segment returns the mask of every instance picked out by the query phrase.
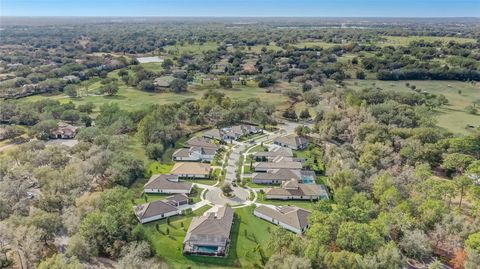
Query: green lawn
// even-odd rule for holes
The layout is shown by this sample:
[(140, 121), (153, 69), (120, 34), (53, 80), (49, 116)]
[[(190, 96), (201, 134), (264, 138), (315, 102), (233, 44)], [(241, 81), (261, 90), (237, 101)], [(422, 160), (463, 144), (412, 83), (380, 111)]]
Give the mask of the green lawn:
[(246, 180), (246, 185), (252, 188), (269, 188), (275, 186), (280, 186), (280, 184), (257, 184), (252, 182), (252, 178), (244, 178), (245, 182)]
[(299, 207), (308, 210), (313, 210), (314, 205), (315, 201), (311, 202), (312, 201), (292, 200), (279, 200), (265, 199), (265, 195), (258, 192), (258, 196), (257, 201), (259, 203), (269, 204), (277, 206), (291, 205)]
[[(162, 220), (143, 225), (146, 237), (152, 244), (156, 254), (167, 262), (173, 269), (188, 268), (252, 268), (256, 265), (261, 265), (260, 253), (257, 248), (257, 244), (266, 256), (271, 254), (268, 247), (269, 233), (275, 226), (254, 216), (252, 207), (243, 208), (235, 210), (236, 215), (231, 235), (231, 243), (229, 249), (228, 256), (223, 258), (218, 257), (184, 256), (182, 253), (182, 244), (187, 231), (193, 216), (199, 216), (210, 208), (206, 206), (194, 212), (192, 216), (178, 216), (170, 218), (170, 225), (168, 225), (166, 220)], [(160, 232), (155, 229), (158, 223)], [(169, 235), (165, 234), (168, 227)]]
[(190, 54), (200, 54), (207, 51), (211, 50), (215, 50), (218, 48), (218, 44), (214, 42), (206, 42), (206, 43), (199, 45), (201, 44), (184, 44), (183, 46), (179, 45), (174, 45), (166, 46), (164, 47), (165, 51), (169, 53), (171, 52), (175, 55), (179, 55), (187, 53)]
[(257, 146), (252, 147), (249, 151), (248, 153), (252, 153), (251, 154), (261, 151), (266, 151), (268, 148), (265, 146), (259, 145), (255, 145)]
[(156, 162), (152, 162), (148, 165), (147, 170), (147, 171), (149, 175), (156, 174), (166, 174), (170, 173), (171, 170), (174, 165), (174, 163), (164, 163)]
[[(368, 80), (350, 80), (346, 82), (347, 87), (354, 89), (361, 89), (367, 87), (372, 87), (375, 82), (375, 86), (396, 91), (412, 91), (404, 85), (408, 82), (412, 85), (416, 85), (418, 89), (424, 90), (430, 93), (445, 95), (450, 104), (438, 110), (436, 114), (436, 118), (438, 122), (438, 126), (442, 127), (456, 134), (467, 134), (471, 131), (465, 127), (468, 125), (480, 126), (480, 115), (472, 115), (465, 112), (465, 107), (471, 104), (476, 99), (480, 98), (480, 84), (473, 84), (468, 82), (452, 81), (437, 81), (433, 80), (415, 81), (390, 81)], [(460, 89), (461, 94), (457, 93)]]
[[(288, 98), (280, 93), (268, 93), (266, 89), (258, 88), (256, 83), (252, 81), (248, 82), (247, 85), (236, 85), (231, 89), (224, 89), (220, 87), (217, 82), (205, 81), (204, 84), (190, 84), (188, 92), (179, 94), (171, 92), (146, 92), (127, 85), (120, 81), (119, 84), (119, 92), (115, 96), (97, 95), (95, 94), (100, 86), (99, 82), (92, 83), (89, 87), (89, 92), (88, 96), (71, 98), (61, 93), (51, 94), (43, 94), (26, 97), (21, 99), (23, 101), (34, 101), (47, 99), (60, 101), (62, 103), (72, 102), (77, 105), (84, 104), (88, 102), (95, 104), (97, 108), (106, 103), (115, 103), (119, 105), (124, 109), (132, 111), (143, 107), (147, 107), (153, 105), (159, 105), (172, 103), (176, 103), (189, 98), (199, 98), (210, 89), (214, 89), (222, 92), (234, 100), (243, 100), (256, 97), (273, 104), (280, 108), (284, 106)], [(115, 73), (108, 76), (113, 76), (117, 73)]]
[(446, 43), (453, 40), (459, 43), (474, 43), (477, 41), (474, 39), (469, 38), (449, 37), (426, 36), (382, 36), (387, 39), (386, 41), (377, 43), (381, 46), (405, 46), (409, 44), (410, 42), (414, 41), (423, 40), (429, 42), (440, 41), (444, 43)]

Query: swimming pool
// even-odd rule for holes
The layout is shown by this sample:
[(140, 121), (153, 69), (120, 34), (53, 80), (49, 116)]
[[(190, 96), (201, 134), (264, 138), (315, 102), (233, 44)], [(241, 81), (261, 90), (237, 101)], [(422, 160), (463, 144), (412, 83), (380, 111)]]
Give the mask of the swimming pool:
[(303, 184), (315, 184), (315, 178), (314, 176), (306, 175), (308, 176), (304, 176), (302, 179)]
[(218, 251), (218, 247), (216, 246), (198, 246), (196, 247), (197, 251), (198, 252), (205, 253), (209, 253), (214, 254)]

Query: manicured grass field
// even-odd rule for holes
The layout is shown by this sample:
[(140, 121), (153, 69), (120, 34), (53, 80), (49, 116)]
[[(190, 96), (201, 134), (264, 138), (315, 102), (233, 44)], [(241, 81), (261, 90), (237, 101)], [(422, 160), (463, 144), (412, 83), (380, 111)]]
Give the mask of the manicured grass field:
[[(376, 87), (398, 91), (412, 91), (405, 84), (408, 82), (412, 85), (416, 85), (417, 88), (435, 94), (444, 94), (449, 101), (449, 105), (437, 110), (436, 117), (439, 126), (444, 128), (456, 134), (467, 134), (471, 131), (466, 127), (467, 125), (480, 126), (480, 115), (472, 115), (465, 112), (465, 107), (469, 105), (475, 100), (480, 98), (480, 83), (473, 84), (468, 82), (450, 81), (438, 81), (432, 80), (416, 81), (390, 81), (368, 80), (350, 80), (345, 84), (352, 89), (360, 89), (368, 87), (373, 87), (374, 82)], [(458, 93), (460, 89), (461, 94)]]
[[(170, 225), (168, 225), (166, 220), (157, 221), (143, 225), (146, 237), (152, 244), (156, 254), (166, 261), (173, 269), (195, 268), (253, 268), (257, 265), (262, 265), (259, 248), (265, 256), (271, 255), (268, 248), (269, 232), (275, 226), (254, 216), (252, 207), (243, 208), (235, 210), (236, 215), (231, 234), (231, 241), (229, 249), (228, 256), (223, 258), (219, 257), (185, 256), (182, 253), (182, 244), (189, 226), (193, 217), (201, 215), (210, 208), (206, 206), (194, 212), (192, 216), (177, 216), (170, 218)], [(157, 223), (160, 232), (156, 230)], [(169, 234), (166, 233), (168, 227)]]

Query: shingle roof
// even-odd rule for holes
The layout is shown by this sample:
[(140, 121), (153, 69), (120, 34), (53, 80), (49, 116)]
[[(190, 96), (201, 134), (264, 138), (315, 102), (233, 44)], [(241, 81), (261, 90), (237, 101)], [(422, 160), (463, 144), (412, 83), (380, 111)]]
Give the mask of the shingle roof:
[(179, 210), (176, 207), (164, 201), (160, 200), (148, 203), (137, 206), (133, 209), (138, 219), (145, 219), (147, 218)]
[(221, 147), (213, 143), (211, 143), (208, 139), (201, 137), (192, 137), (187, 141), (185, 142), (185, 146), (188, 147), (198, 147), (209, 148), (213, 148), (217, 150)]
[(267, 152), (263, 151), (256, 152), (254, 155), (254, 157), (275, 157), (279, 156), (284, 157), (293, 157), (293, 153), (291, 149), (287, 148), (279, 147), (275, 147), (275, 148)]
[(254, 173), (253, 175), (253, 179), (264, 180), (289, 180), (293, 178), (296, 179), (301, 179), (301, 173), (299, 170), (283, 169), (274, 169), (270, 170), (265, 173)]
[(260, 205), (254, 210), (262, 214), (277, 220), (288, 225), (302, 230), (308, 226), (308, 218), (311, 212), (301, 208), (294, 206), (289, 206), (271, 207)]
[(184, 241), (193, 244), (202, 244), (206, 245), (210, 244), (215, 245), (225, 245), (229, 238), (234, 214), (233, 209), (229, 207), (222, 206), (218, 208), (217, 213), (209, 212), (202, 216), (196, 217), (193, 218), (188, 230)]
[(165, 200), (168, 204), (168, 202), (173, 202), (175, 204), (183, 202), (189, 201), (189, 197), (184, 194), (174, 194), (176, 195), (169, 196), (165, 198)]
[(299, 147), (299, 146), (308, 142), (308, 140), (304, 137), (299, 136), (294, 134), (290, 134), (292, 135), (288, 135), (280, 137), (274, 139), (274, 142), (278, 142), (282, 144), (285, 144), (290, 145), (295, 147)]
[(156, 175), (152, 175), (148, 182), (144, 185), (145, 190), (146, 189), (160, 189), (181, 190), (189, 190), (193, 187), (191, 183), (181, 182), (180, 183), (177, 175), (167, 174), (154, 174)]
[(302, 169), (302, 163), (298, 162), (288, 161), (281, 161), (279, 162), (257, 162), (254, 164), (254, 168), (257, 169)]
[(328, 196), (325, 190), (322, 185), (312, 184), (302, 184), (297, 182), (299, 181), (295, 179), (291, 179), (291, 180), (283, 182), (282, 187), (278, 188), (272, 188), (266, 192), (266, 195), (285, 196)]
[(208, 175), (210, 172), (210, 168), (211, 168), (210, 164), (201, 163), (193, 162), (176, 162), (174, 166), (171, 171), (171, 173), (176, 175), (193, 174)]

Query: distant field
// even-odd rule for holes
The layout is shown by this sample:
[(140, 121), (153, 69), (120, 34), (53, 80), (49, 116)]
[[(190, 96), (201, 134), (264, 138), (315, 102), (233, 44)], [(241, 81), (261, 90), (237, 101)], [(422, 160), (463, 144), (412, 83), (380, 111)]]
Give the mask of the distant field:
[[(480, 83), (474, 84), (466, 82), (452, 81), (390, 81), (368, 80), (349, 80), (347, 83), (348, 87), (359, 89), (367, 87), (371, 87), (374, 82), (376, 87), (398, 91), (409, 91), (411, 90), (404, 85), (408, 82), (412, 85), (416, 85), (420, 89), (431, 93), (442, 94), (446, 96), (450, 104), (437, 111), (438, 126), (445, 128), (450, 131), (457, 134), (468, 134), (469, 130), (465, 127), (468, 125), (480, 126), (480, 115), (472, 115), (465, 112), (465, 107), (471, 104), (476, 99), (480, 98)], [(461, 94), (457, 93), (460, 89)]]
[(215, 50), (218, 48), (218, 44), (217, 44), (213, 42), (207, 42), (201, 45), (199, 44), (184, 44), (183, 46), (179, 45), (165, 46), (164, 48), (166, 52), (172, 51), (176, 54), (180, 55), (184, 53), (195, 54), (200, 54), (203, 52), (211, 50)]
[(66, 103), (71, 101), (77, 105), (92, 102), (98, 107), (106, 103), (118, 103), (123, 109), (130, 110), (135, 110), (152, 105), (159, 105), (178, 102), (190, 98), (198, 98), (207, 92), (208, 89), (215, 89), (224, 93), (232, 99), (244, 99), (257, 97), (264, 101), (277, 105), (281, 105), (287, 101), (287, 98), (280, 93), (267, 93), (265, 89), (261, 89), (257, 87), (255, 82), (249, 82), (247, 86), (236, 85), (231, 89), (224, 89), (219, 87), (217, 82), (204, 81), (204, 85), (194, 85), (190, 87), (188, 92), (179, 94), (170, 92), (154, 92), (154, 93), (142, 91), (124, 84), (120, 83), (119, 91), (117, 95), (113, 96), (97, 95), (92, 94), (100, 87), (100, 83), (94, 83), (89, 88), (89, 95), (84, 97), (70, 98), (64, 94), (50, 95), (38, 95), (22, 98), (23, 101), (33, 101), (45, 99), (51, 99)]
[(406, 37), (400, 36), (382, 36), (387, 39), (385, 42), (379, 42), (379, 45), (384, 46), (403, 46), (407, 45), (411, 42), (413, 41), (424, 40), (430, 42), (437, 41), (441, 41), (445, 43), (446, 43), (453, 40), (459, 43), (467, 43), (471, 42), (475, 43), (477, 41), (474, 39), (467, 38), (451, 37), (447, 37), (425, 36), (410, 36)]

